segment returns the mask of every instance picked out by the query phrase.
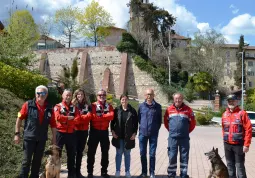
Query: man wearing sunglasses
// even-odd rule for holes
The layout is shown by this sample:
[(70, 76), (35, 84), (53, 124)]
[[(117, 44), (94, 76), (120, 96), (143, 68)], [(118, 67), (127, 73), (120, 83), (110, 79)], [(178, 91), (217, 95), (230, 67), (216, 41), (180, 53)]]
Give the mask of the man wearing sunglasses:
[(89, 136), (88, 144), (87, 163), (88, 178), (93, 178), (93, 169), (95, 160), (95, 156), (96, 152), (99, 142), (100, 142), (101, 150), (102, 154), (101, 159), (101, 175), (103, 178), (107, 178), (111, 177), (107, 174), (107, 170), (109, 163), (109, 149), (110, 143), (108, 133), (108, 129), (110, 121), (114, 119), (114, 113), (113, 108), (110, 104), (106, 103), (106, 91), (102, 89), (98, 91), (97, 96), (97, 102), (91, 104), (91, 122)]
[(44, 152), (46, 142), (48, 135), (48, 126), (50, 125), (52, 129), (52, 143), (55, 144), (56, 142), (56, 123), (54, 117), (53, 111), (51, 106), (45, 101), (48, 95), (48, 88), (42, 85), (35, 88), (35, 98), (24, 103), (18, 115), (16, 122), (14, 141), (16, 145), (20, 143), (20, 128), (23, 120), (24, 120), (23, 145), (24, 156), (21, 169), (20, 177), (24, 178), (28, 178), (29, 173), (30, 169), (31, 164), (31, 169), (30, 178), (39, 178), (39, 171), (41, 164), (42, 157)]
[(58, 146), (62, 149), (64, 144), (67, 152), (67, 160), (68, 178), (75, 178), (75, 166), (74, 168), (75, 162), (75, 132), (74, 134), (75, 124), (80, 124), (80, 117), (79, 110), (71, 103), (72, 97), (72, 91), (68, 89), (63, 90), (62, 98), (62, 102), (56, 105), (54, 108), (55, 119), (57, 124), (57, 129), (56, 138), (57, 146)]

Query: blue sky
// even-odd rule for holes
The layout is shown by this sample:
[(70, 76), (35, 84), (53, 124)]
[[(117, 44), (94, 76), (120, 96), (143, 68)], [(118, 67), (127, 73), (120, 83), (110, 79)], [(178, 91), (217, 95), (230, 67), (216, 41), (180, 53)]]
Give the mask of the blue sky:
[[(177, 22), (174, 28), (180, 35), (188, 36), (192, 37), (194, 33), (199, 30), (203, 32), (211, 28), (213, 28), (224, 35), (228, 43), (237, 43), (241, 34), (245, 36), (245, 41), (251, 45), (255, 46), (255, 0), (249, 0), (242, 1), (238, 0), (215, 0), (211, 1), (207, 0), (149, 0), (158, 6), (167, 10), (177, 18)], [(17, 4), (18, 9), (25, 9), (27, 6), (29, 10), (33, 7), (34, 11), (32, 13), (37, 23), (41, 23), (45, 18), (53, 16), (56, 10), (69, 5), (73, 5), (83, 9), (92, 0), (45, 0), (41, 1), (35, 0), (14, 0), (14, 8)], [(126, 5), (130, 0), (97, 0), (111, 15), (117, 27), (124, 28), (129, 18), (129, 10)], [(8, 11), (13, 0), (0, 0), (0, 20), (3, 21), (8, 17)], [(61, 41), (61, 37), (56, 34), (51, 35)]]

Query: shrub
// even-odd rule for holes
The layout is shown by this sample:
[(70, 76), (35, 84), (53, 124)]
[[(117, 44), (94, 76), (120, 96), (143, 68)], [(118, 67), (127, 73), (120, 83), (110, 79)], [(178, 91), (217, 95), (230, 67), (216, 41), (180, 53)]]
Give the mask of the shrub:
[(15, 94), (20, 98), (26, 99), (30, 99), (34, 97), (35, 93), (35, 88), (39, 85), (47, 85), (48, 81), (49, 80), (41, 75), (35, 74), (34, 74), (28, 71), (16, 69), (17, 68), (12, 67), (0, 62), (0, 88), (4, 88), (7, 89)]
[(196, 113), (196, 116), (195, 117), (198, 125), (207, 125), (208, 123), (208, 121), (205, 114), (200, 113)]
[(255, 111), (255, 103), (249, 103), (244, 105), (244, 109), (248, 111)]
[(113, 104), (113, 95), (111, 94), (107, 94), (106, 97), (106, 102), (110, 104)]
[(58, 92), (56, 88), (49, 88), (48, 94), (48, 98), (47, 99), (50, 104), (54, 107), (56, 104), (60, 103), (62, 99), (60, 94)]

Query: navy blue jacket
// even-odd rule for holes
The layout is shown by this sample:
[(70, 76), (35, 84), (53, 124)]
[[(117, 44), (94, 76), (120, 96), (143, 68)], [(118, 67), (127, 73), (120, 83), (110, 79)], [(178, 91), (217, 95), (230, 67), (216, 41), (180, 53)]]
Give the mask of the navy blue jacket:
[(153, 99), (152, 105), (148, 105), (146, 102), (146, 101), (142, 103), (139, 105), (138, 114), (139, 130), (139, 134), (141, 134), (144, 136), (157, 136), (162, 122), (162, 110), (161, 105), (156, 102)]
[(50, 123), (52, 111), (52, 107), (48, 105), (47, 105), (45, 110), (44, 113), (44, 118), (42, 124), (40, 124), (39, 118), (39, 114), (38, 109), (35, 102), (35, 98), (34, 100), (29, 100), (28, 103), (28, 116), (24, 124), (24, 140), (29, 140), (36, 141), (47, 140), (48, 136), (48, 127)]

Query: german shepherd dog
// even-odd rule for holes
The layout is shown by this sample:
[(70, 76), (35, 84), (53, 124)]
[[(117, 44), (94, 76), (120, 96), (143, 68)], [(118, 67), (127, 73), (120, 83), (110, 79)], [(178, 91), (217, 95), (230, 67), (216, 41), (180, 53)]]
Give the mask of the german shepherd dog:
[(211, 167), (210, 172), (208, 178), (229, 178), (228, 170), (226, 166), (223, 162), (219, 154), (218, 153), (218, 148), (214, 149), (214, 146), (213, 149), (210, 151), (206, 153), (205, 154), (211, 162)]
[(50, 145), (48, 150), (45, 151), (45, 155), (49, 155), (48, 156), (45, 167), (45, 172), (39, 177), (42, 178), (60, 178), (61, 161), (60, 160), (61, 155), (61, 150), (58, 146), (54, 145)]

